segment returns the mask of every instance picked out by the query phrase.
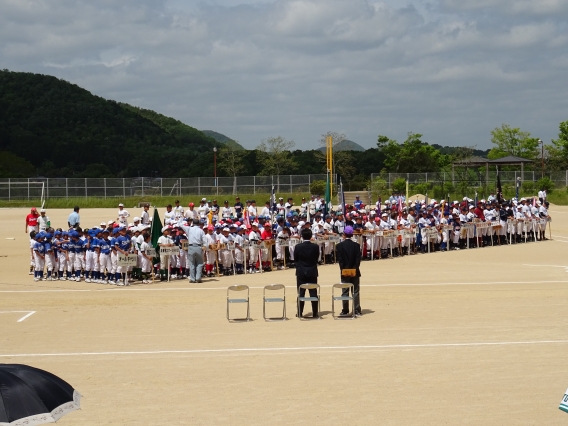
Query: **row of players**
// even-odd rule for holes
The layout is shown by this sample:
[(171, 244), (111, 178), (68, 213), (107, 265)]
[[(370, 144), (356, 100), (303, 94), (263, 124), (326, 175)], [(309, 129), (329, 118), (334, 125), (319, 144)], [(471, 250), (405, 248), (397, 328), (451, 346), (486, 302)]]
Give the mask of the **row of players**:
[[(459, 205), (453, 205), (452, 211), (437, 209), (435, 204), (420, 211), (386, 212), (375, 218), (372, 210), (369, 215), (349, 214), (346, 220), (341, 213), (329, 215), (322, 221), (316, 215), (313, 222), (298, 221), (297, 217), (291, 217), (287, 223), (284, 217), (278, 217), (274, 226), (268, 222), (252, 223), (250, 231), (245, 225), (223, 222), (216, 225), (203, 226), (206, 232), (204, 273), (209, 276), (218, 271), (224, 274), (243, 273), (248, 264), (249, 273), (271, 270), (273, 245), (277, 267), (282, 268), (287, 255), (285, 247), (288, 247), (288, 259), (293, 263), (294, 242), (298, 242), (301, 228), (311, 228), (316, 242), (321, 245), (320, 263), (333, 263), (333, 251), (336, 241), (327, 240), (331, 235), (341, 235), (345, 226), (352, 226), (366, 256), (380, 258), (413, 253), (418, 247), (423, 254), (432, 242), (434, 250), (460, 249), (466, 246), (484, 246), (498, 242), (516, 242), (545, 239), (543, 224), (534, 219), (548, 219), (548, 203), (531, 205), (523, 199), (517, 203), (492, 204), (480, 202), (477, 207), (469, 205), (460, 209)], [(32, 265), (36, 280), (42, 279), (46, 268), (48, 280), (61, 279), (80, 280), (83, 276), (87, 282), (126, 284), (135, 277), (147, 282), (153, 266), (149, 229), (143, 225), (129, 228), (117, 225), (113, 228), (74, 229), (67, 231), (38, 232), (31, 235)], [(181, 250), (179, 254), (165, 257), (158, 267), (163, 280), (170, 271), (173, 278), (187, 277), (187, 258)], [(181, 227), (165, 226), (157, 243), (162, 246), (182, 246), (186, 235)], [(129, 268), (117, 265), (118, 254), (136, 253), (138, 260), (137, 267)], [(371, 235), (376, 231), (409, 230), (404, 235), (390, 236)], [(463, 225), (472, 222), (492, 222), (493, 226), (477, 230)], [(437, 229), (435, 233), (428, 233), (428, 229)]]

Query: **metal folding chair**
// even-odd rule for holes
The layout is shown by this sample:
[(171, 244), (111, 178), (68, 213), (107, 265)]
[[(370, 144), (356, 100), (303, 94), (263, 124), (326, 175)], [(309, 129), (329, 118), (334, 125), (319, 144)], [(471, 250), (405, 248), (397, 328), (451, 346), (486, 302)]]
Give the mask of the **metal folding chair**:
[[(321, 310), (320, 307), (320, 285), (313, 283), (307, 284), (302, 284), (298, 287), (297, 304), (297, 312), (300, 313), (300, 302), (314, 302), (312, 301), (318, 302), (318, 314)], [(318, 295), (314, 297), (308, 296), (300, 297), (300, 290), (302, 288), (309, 292), (309, 290), (316, 289)], [(303, 320), (302, 316), (298, 316), (300, 320)], [(318, 317), (321, 319), (321, 316)]]
[[(342, 283), (338, 284), (334, 284), (332, 288), (332, 315), (334, 319), (355, 319), (355, 309), (354, 300), (353, 296), (345, 296), (341, 295), (336, 297), (335, 289), (340, 289), (342, 293), (345, 288), (351, 291), (347, 294), (353, 294), (354, 287), (352, 283)], [(336, 316), (334, 307), (335, 301), (351, 301), (351, 316)]]
[[(248, 285), (234, 285), (227, 288), (227, 320), (231, 322), (232, 321), (250, 321), (250, 302), (249, 293), (250, 293)], [(246, 318), (242, 319), (236, 319), (238, 318), (230, 319), (229, 305), (235, 303), (247, 303), (247, 314)], [(237, 292), (246, 291), (246, 298), (230, 298), (230, 292), (232, 291)]]
[[(267, 321), (286, 321), (286, 295), (285, 286), (281, 284), (271, 284), (264, 287), (263, 296), (263, 318)], [(283, 308), (282, 317), (274, 318), (266, 318), (266, 303), (283, 303)], [(267, 297), (266, 294), (267, 290), (270, 291), (276, 291), (283, 290), (282, 297)]]

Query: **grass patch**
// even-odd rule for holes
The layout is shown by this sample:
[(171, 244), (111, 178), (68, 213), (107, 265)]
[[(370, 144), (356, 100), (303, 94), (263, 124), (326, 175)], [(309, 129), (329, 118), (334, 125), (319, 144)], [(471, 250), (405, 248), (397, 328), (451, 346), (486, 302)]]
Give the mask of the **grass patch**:
[[(44, 208), (49, 209), (73, 209), (74, 206), (78, 206), (83, 209), (90, 208), (116, 208), (119, 203), (123, 203), (126, 208), (137, 208), (138, 204), (142, 202), (148, 202), (153, 206), (160, 207), (164, 207), (170, 204), (174, 205), (175, 200), (179, 200), (182, 206), (187, 207), (188, 203), (193, 202), (197, 207), (201, 198), (216, 200), (221, 207), (226, 199), (231, 207), (235, 202), (235, 196), (219, 195), (185, 195), (183, 196), (159, 197), (159, 196), (115, 198), (82, 197), (72, 198), (50, 198), (46, 200)], [(0, 208), (5, 208), (35, 207), (39, 208), (42, 205), (39, 199), (24, 200), (0, 200)], [(241, 195), (241, 202), (244, 204), (247, 199), (252, 199), (256, 200), (257, 206), (262, 207), (266, 201), (270, 200), (271, 194), (257, 194), (251, 195)], [(278, 193), (277, 196), (286, 199), (291, 196), (294, 200), (295, 205), (300, 205), (303, 196), (309, 201), (310, 193)]]

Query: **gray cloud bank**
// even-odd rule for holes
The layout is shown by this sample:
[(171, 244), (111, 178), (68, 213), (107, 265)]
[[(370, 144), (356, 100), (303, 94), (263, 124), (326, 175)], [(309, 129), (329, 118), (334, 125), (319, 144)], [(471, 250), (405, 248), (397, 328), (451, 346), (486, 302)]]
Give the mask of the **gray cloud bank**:
[(320, 134), (330, 130), (342, 132), (365, 147), (374, 146), (378, 133), (402, 140), (408, 131), (423, 133), (426, 141), (448, 145), (490, 146), (490, 130), (504, 122), (524, 129), (548, 142), (558, 131), (558, 123), (568, 119), (568, 105), (565, 83), (568, 72), (568, 2), (564, 0), (440, 0), (436, 1), (304, 0), (253, 1), (223, 0), (206, 2), (142, 0), (3, 0), (0, 4), (0, 68), (49, 74), (71, 81), (103, 97), (123, 101), (172, 116), (200, 129), (212, 129), (237, 139), (247, 148), (256, 147), (263, 138), (279, 135), (295, 140), (300, 149), (316, 148)]

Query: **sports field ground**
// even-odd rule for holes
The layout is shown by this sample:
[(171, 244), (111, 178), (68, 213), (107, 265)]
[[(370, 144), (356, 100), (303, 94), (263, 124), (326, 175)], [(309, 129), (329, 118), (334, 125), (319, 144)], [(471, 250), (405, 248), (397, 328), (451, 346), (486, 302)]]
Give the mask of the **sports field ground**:
[[(422, 255), (362, 263), (362, 317), (354, 320), (334, 320), (331, 316), (331, 285), (340, 279), (337, 265), (320, 267), (323, 321), (301, 321), (295, 318), (295, 279), (293, 270), (243, 276), (206, 279), (201, 285), (180, 281), (121, 287), (64, 281), (36, 282), (28, 275), (29, 245), (23, 226), (28, 209), (0, 209), (0, 363), (25, 363), (53, 372), (68, 381), (83, 395), (82, 409), (59, 420), (59, 425), (296, 425), (565, 425), (568, 415), (557, 408), (568, 384), (568, 207), (551, 207), (553, 241)], [(265, 322), (262, 318), (262, 286), (273, 282), (287, 285), (288, 322)], [(251, 286), (251, 323), (229, 323), (226, 319), (226, 287), (239, 283)], [(92, 226), (116, 217), (115, 209), (81, 210), (81, 224)], [(52, 225), (63, 226), (70, 210), (49, 210)]]

